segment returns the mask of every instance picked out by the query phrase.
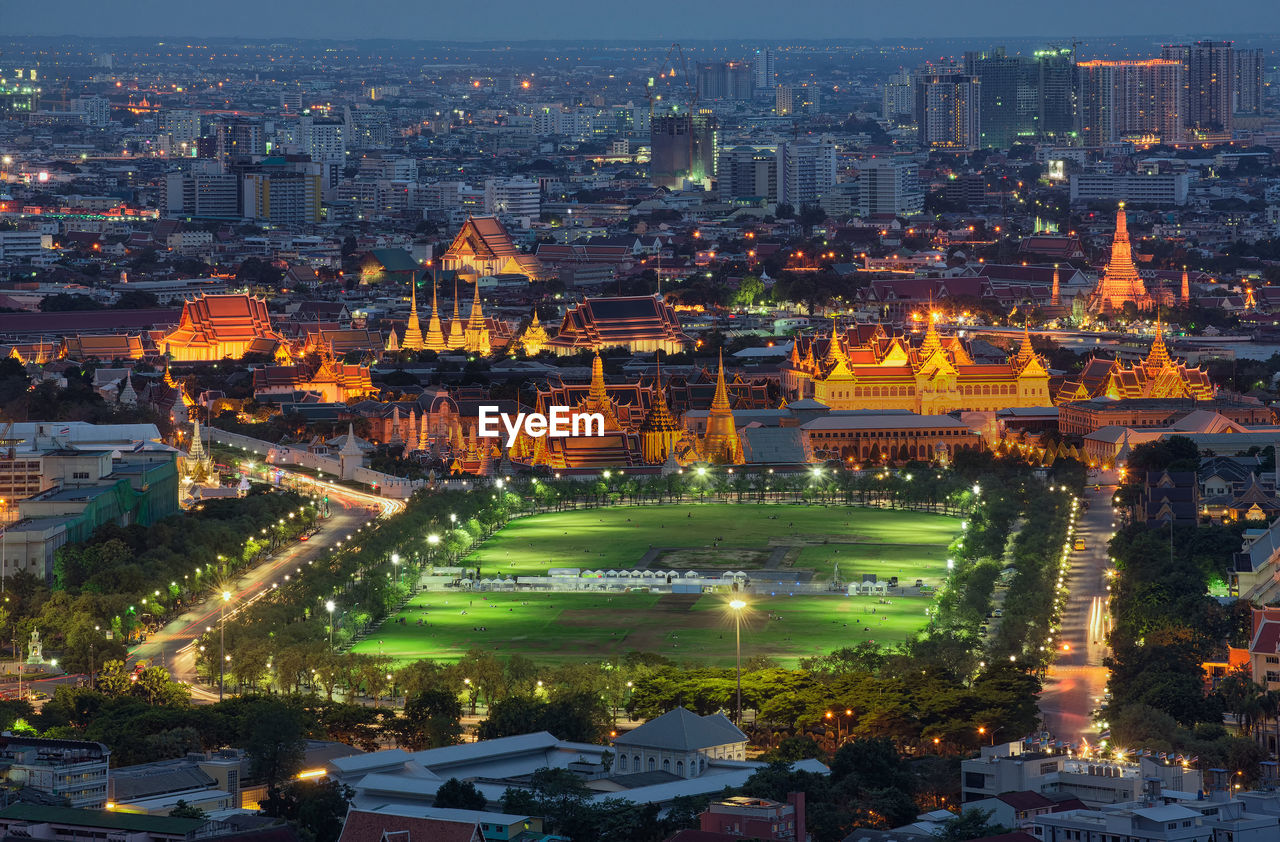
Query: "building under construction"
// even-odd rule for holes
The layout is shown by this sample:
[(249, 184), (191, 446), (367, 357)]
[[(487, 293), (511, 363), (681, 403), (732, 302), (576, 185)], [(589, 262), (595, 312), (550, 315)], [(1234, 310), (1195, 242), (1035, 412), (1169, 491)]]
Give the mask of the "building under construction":
[(686, 181), (702, 181), (714, 177), (718, 150), (718, 133), (715, 118), (710, 114), (675, 113), (654, 116), (651, 123), (651, 148), (650, 179), (655, 186), (680, 189)]

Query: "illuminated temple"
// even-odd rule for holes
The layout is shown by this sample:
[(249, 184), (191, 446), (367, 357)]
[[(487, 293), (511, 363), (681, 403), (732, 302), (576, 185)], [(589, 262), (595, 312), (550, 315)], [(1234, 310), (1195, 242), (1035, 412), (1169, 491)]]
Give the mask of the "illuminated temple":
[(535, 410), (547, 414), (552, 406), (568, 406), (573, 416), (597, 413), (604, 417), (604, 435), (557, 438), (520, 436), (507, 454), (513, 462), (559, 470), (622, 466), (672, 464), (685, 465), (697, 462), (741, 464), (744, 457), (730, 400), (731, 390), (726, 381), (722, 359), (717, 372), (714, 396), (709, 410), (705, 430), (698, 434), (681, 425), (670, 410), (660, 372), (654, 382), (605, 383), (602, 358), (595, 356), (589, 384), (554, 384), (538, 392)]
[(1140, 276), (1133, 258), (1123, 201), (1118, 207), (1114, 237), (1110, 258), (1100, 277), (1099, 281), (1088, 302), (1089, 310), (1096, 313), (1109, 313), (1121, 311), (1126, 303), (1132, 303), (1140, 311), (1149, 311), (1157, 307), (1160, 296), (1152, 294)]
[(649, 353), (660, 351), (671, 354), (682, 352), (692, 345), (692, 339), (684, 333), (673, 308), (659, 296), (627, 296), (623, 297), (588, 298), (567, 308), (558, 333), (543, 346), (558, 354), (569, 354), (614, 347), (623, 347), (634, 353)]
[(856, 325), (844, 331), (834, 329), (825, 340), (817, 336), (797, 337), (781, 370), (782, 391), (791, 399), (811, 398), (835, 410), (906, 410), (923, 415), (935, 415), (958, 411), (995, 411), (1012, 407), (1050, 406), (1051, 400), (1047, 368), (1031, 346), (1030, 336), (1025, 332), (1018, 352), (999, 364), (977, 364), (959, 338), (942, 339), (931, 318), (923, 341), (916, 345), (904, 336), (890, 336), (880, 325)]
[(441, 268), (447, 272), (452, 272), (472, 283), (481, 277), (509, 274), (523, 274), (534, 280), (540, 276), (540, 267), (536, 257), (520, 251), (499, 219), (492, 216), (479, 216), (468, 218), (446, 252), (441, 256)]
[(1172, 399), (1212, 400), (1216, 393), (1207, 373), (1199, 367), (1193, 368), (1172, 358), (1164, 341), (1161, 324), (1157, 320), (1156, 335), (1146, 359), (1127, 366), (1117, 359), (1092, 358), (1085, 364), (1079, 376), (1064, 382), (1059, 390), (1056, 403), (1064, 403), (1102, 397), (1117, 399), (1157, 398)]
[(161, 351), (175, 361), (216, 361), (226, 358), (238, 359), (249, 353), (272, 355), (283, 339), (273, 328), (265, 300), (247, 295), (204, 295), (185, 301), (179, 323), (173, 331), (161, 337), (157, 344)]

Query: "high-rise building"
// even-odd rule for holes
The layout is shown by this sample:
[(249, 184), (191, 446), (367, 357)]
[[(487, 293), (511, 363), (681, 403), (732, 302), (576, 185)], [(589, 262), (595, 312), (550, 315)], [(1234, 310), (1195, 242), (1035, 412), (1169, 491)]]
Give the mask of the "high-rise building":
[(321, 221), (322, 179), (322, 165), (312, 162), (286, 162), (282, 159), (273, 158), (243, 173), (241, 186), (242, 214), (245, 219), (268, 222), (280, 225), (314, 224)]
[(348, 106), (345, 110), (345, 119), (347, 126), (347, 136), (350, 146), (357, 148), (384, 148), (390, 144), (392, 133), (389, 117), (385, 106), (359, 105), (355, 107)]
[(795, 108), (794, 103), (794, 92), (791, 86), (778, 84), (775, 90), (775, 114), (778, 116), (789, 116), (794, 113)]
[(714, 117), (708, 114), (683, 114), (654, 115), (651, 128), (650, 180), (657, 186), (679, 189), (685, 180), (702, 181), (715, 175), (715, 168), (718, 149), (718, 129)]
[(1038, 136), (1043, 139), (1062, 141), (1075, 138), (1077, 105), (1076, 65), (1074, 48), (1062, 47), (1052, 47), (1037, 51), (1033, 55), (1037, 71), (1039, 92)]
[(73, 110), (81, 112), (85, 115), (85, 122), (91, 127), (104, 127), (110, 122), (111, 110), (111, 101), (104, 97), (97, 95), (77, 98), (73, 102)]
[(1129, 138), (1155, 142), (1179, 142), (1182, 138), (1186, 112), (1183, 63), (1175, 59), (1148, 59), (1144, 60), (1092, 60), (1077, 63), (1079, 87), (1078, 110), (1079, 132), (1084, 146), (1097, 146)]
[(914, 92), (912, 76), (910, 72), (900, 68), (898, 72), (892, 75), (885, 84), (883, 94), (882, 116), (885, 121), (895, 125), (911, 122), (914, 108)]
[(718, 161), (718, 176), (720, 197), (737, 199), (760, 198), (771, 204), (778, 202), (778, 159), (776, 146), (747, 146), (743, 145), (721, 150)]
[(265, 156), (266, 152), (265, 138), (262, 123), (243, 119), (227, 119), (219, 122), (216, 129), (216, 151), (217, 157), (224, 167), (239, 160)]
[(498, 216), (504, 220), (525, 219), (538, 220), (540, 213), (540, 186), (538, 181), (517, 176), (509, 178), (490, 178), (485, 181), (484, 211), (486, 215)]
[(972, 150), (981, 146), (980, 80), (959, 67), (926, 67), (916, 74), (914, 85), (916, 100), (915, 116), (919, 128), (918, 135), (920, 146), (932, 149)]
[(1007, 148), (1017, 142), (1033, 142), (1038, 140), (1067, 138), (1074, 128), (1073, 66), (1075, 57), (1071, 48), (1054, 48), (1036, 51), (1030, 56), (1008, 55), (1002, 46), (988, 51), (966, 52), (965, 57), (965, 72), (979, 79), (982, 147)]
[(835, 183), (836, 169), (836, 151), (834, 142), (823, 139), (818, 141), (807, 140), (779, 144), (777, 154), (777, 168), (778, 202), (792, 205), (796, 209), (810, 205), (819, 205), (822, 195)]
[(705, 102), (715, 100), (730, 100), (739, 101), (751, 99), (754, 91), (754, 75), (750, 64), (740, 61), (730, 61), (700, 65), (697, 70), (697, 83), (699, 100)]
[(1260, 48), (1252, 49), (1235, 49), (1234, 54), (1234, 71), (1233, 88), (1235, 114), (1261, 114), (1264, 86), (1263, 57), (1264, 51)]
[(918, 167), (914, 162), (884, 157), (877, 157), (859, 163), (858, 211), (862, 215), (891, 214), (897, 216), (912, 216), (923, 212), (923, 192), (919, 184)]
[(166, 177), (166, 211), (168, 216), (212, 219), (240, 219), (242, 214), (239, 198), (240, 176), (232, 172), (224, 172), (216, 160), (198, 159), (190, 162), (191, 166), (187, 171), (169, 173)]
[(776, 83), (776, 76), (775, 55), (773, 50), (768, 47), (755, 50), (753, 63), (754, 85), (757, 90), (772, 90)]
[(160, 133), (169, 135), (171, 147), (180, 148), (184, 143), (189, 148), (194, 148), (197, 140), (201, 135), (201, 121), (199, 112), (192, 110), (166, 109), (160, 113)]
[(323, 165), (322, 185), (327, 199), (331, 197), (347, 161), (347, 148), (346, 144), (347, 126), (343, 120), (305, 116), (301, 119), (299, 140), (303, 153), (309, 156), (313, 162)]
[(1235, 100), (1233, 92), (1235, 72), (1232, 41), (1201, 40), (1192, 45), (1165, 45), (1162, 49), (1162, 58), (1179, 61), (1184, 65), (1186, 95), (1184, 119), (1186, 127), (1207, 132), (1231, 132)]

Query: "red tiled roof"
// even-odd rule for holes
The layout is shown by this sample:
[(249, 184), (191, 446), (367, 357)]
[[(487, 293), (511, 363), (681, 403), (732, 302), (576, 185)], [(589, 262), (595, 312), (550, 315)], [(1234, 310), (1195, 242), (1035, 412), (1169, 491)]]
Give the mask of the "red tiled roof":
[(1055, 803), (1043, 795), (1033, 791), (1014, 791), (997, 795), (996, 798), (1018, 811), (1023, 811), (1048, 808)]
[(381, 842), (390, 835), (404, 842), (482, 842), (483, 838), (476, 823), (472, 823), (402, 816), (356, 810), (350, 810), (347, 816), (339, 842)]

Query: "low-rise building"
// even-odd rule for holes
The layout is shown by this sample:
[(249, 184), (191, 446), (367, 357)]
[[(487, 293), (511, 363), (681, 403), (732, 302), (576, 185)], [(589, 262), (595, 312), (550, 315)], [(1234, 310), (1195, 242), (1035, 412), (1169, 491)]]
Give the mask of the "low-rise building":
[[(101, 743), (87, 741), (18, 737), (7, 733), (0, 736), (0, 776), (8, 786), (30, 788), (52, 796), (64, 798), (71, 808), (103, 808), (107, 802), (107, 781), (110, 750)], [(0, 811), (0, 820), (9, 811)]]
[(996, 797), (1007, 792), (1034, 792), (1044, 795), (1060, 793), (1078, 798), (1087, 805), (1099, 806), (1133, 801), (1143, 792), (1144, 780), (1158, 778), (1164, 788), (1180, 791), (1196, 791), (1202, 788), (1200, 771), (1145, 756), (1137, 763), (1097, 761), (1055, 753), (1026, 750), (1021, 742), (982, 748), (980, 757), (961, 761), (962, 804)]

